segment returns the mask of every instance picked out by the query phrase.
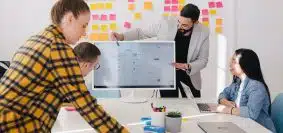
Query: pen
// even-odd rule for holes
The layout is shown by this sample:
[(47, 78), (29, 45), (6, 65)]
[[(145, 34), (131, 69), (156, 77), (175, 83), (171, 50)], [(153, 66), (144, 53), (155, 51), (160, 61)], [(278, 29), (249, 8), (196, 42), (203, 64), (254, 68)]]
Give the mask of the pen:
[(114, 37), (116, 41), (117, 46), (120, 46), (117, 38), (115, 34), (113, 34)]

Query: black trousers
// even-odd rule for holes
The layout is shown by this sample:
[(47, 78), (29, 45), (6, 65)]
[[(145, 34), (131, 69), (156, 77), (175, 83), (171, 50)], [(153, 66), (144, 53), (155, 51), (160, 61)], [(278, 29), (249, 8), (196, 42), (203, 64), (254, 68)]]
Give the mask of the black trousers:
[(160, 90), (160, 96), (163, 98), (175, 98), (179, 97), (179, 88), (181, 93), (181, 94), (183, 98), (186, 98), (187, 97), (183, 87), (180, 82), (182, 82), (186, 84), (190, 89), (194, 97), (200, 97), (201, 95), (200, 90), (195, 89), (195, 88), (192, 83), (190, 78), (186, 73), (185, 71), (180, 70), (176, 70), (176, 89), (174, 90)]

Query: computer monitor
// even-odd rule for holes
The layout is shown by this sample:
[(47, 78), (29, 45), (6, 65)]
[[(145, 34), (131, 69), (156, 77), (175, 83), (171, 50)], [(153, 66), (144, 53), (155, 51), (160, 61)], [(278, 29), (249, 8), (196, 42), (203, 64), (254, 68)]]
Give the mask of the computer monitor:
[(94, 42), (95, 45), (100, 49), (101, 53), (100, 62), (99, 60), (100, 68), (93, 71), (93, 90), (128, 90), (135, 89), (167, 90), (171, 90), (175, 89), (175, 68), (170, 64), (175, 61), (175, 41), (118, 41), (120, 42), (112, 41), (105, 42)]

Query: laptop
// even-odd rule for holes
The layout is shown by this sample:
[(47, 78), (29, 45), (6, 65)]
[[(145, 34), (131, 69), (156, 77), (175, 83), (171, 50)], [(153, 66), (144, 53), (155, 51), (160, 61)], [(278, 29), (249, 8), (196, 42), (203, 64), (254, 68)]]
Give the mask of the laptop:
[(199, 122), (198, 125), (205, 133), (246, 133), (246, 132), (235, 124), (231, 122)]
[(195, 99), (190, 89), (187, 85), (182, 82), (181, 83), (181, 84), (183, 87), (188, 99), (192, 100), (195, 107), (202, 113), (214, 113), (217, 111), (215, 110), (210, 109), (209, 104), (205, 103), (196, 103)]

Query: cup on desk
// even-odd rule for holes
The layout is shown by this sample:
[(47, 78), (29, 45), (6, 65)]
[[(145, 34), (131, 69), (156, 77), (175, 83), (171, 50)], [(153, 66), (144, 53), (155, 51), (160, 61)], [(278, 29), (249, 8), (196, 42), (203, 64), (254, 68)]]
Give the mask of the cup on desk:
[(152, 111), (151, 114), (151, 125), (154, 126), (165, 127), (165, 112), (156, 112)]

